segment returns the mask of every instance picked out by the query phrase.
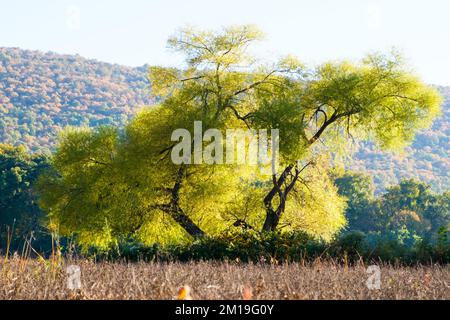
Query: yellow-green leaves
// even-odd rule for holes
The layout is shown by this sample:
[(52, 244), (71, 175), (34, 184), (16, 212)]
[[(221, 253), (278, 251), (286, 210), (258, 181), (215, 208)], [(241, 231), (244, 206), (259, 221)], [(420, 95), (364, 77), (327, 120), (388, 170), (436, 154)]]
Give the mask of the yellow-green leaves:
[(218, 33), (211, 31), (204, 31), (189, 27), (182, 29), (175, 35), (168, 39), (168, 43), (169, 47), (186, 55), (187, 63), (191, 66), (197, 67), (206, 66), (212, 67), (219, 66), (225, 68), (244, 62), (248, 62), (247, 57), (244, 53), (247, 47), (253, 42), (263, 38), (262, 32), (254, 26), (250, 25), (236, 26), (225, 28)]
[[(348, 62), (326, 63), (318, 68), (314, 80), (309, 83), (305, 92), (302, 105), (307, 109), (314, 111), (319, 119), (319, 128), (325, 120), (325, 115), (329, 120), (334, 113), (336, 118), (322, 135), (326, 137), (333, 127), (347, 134), (341, 136), (347, 139), (352, 135), (359, 136), (364, 133), (366, 138), (373, 138), (381, 147), (394, 149), (403, 146), (411, 141), (418, 130), (428, 127), (439, 112), (441, 100), (437, 91), (423, 83), (420, 79), (408, 72), (397, 55), (393, 56), (371, 55), (358, 64)], [(311, 132), (317, 131), (317, 127), (312, 127)]]
[(302, 64), (298, 58), (292, 55), (288, 55), (280, 60), (278, 64), (279, 69), (282, 70), (286, 70), (290, 72), (288, 73), (301, 75), (304, 73), (305, 69), (306, 68), (304, 64)]
[[(288, 226), (288, 229), (299, 229), (305, 231), (313, 236), (320, 238), (326, 241), (330, 241), (347, 223), (344, 213), (346, 206), (346, 200), (337, 194), (337, 189), (334, 185), (326, 169), (326, 163), (319, 162), (304, 174), (292, 193), (284, 216), (282, 222)], [(320, 161), (326, 161), (325, 158)]]
[(174, 68), (167, 68), (154, 66), (149, 68), (149, 79), (152, 86), (152, 94), (155, 96), (165, 96), (173, 90), (173, 87), (178, 83), (179, 73), (181, 73)]
[[(236, 26), (213, 32), (186, 28), (168, 40), (169, 47), (186, 55), (187, 68), (151, 67), (150, 72), (153, 94), (158, 96), (161, 105), (142, 110), (128, 125), (123, 133), (111, 128), (69, 130), (64, 132), (53, 160), (57, 173), (48, 176), (43, 186), (42, 206), (64, 234), (77, 234), (85, 245), (110, 243), (122, 236), (132, 234), (147, 243), (154, 241), (185, 241), (193, 229), (185, 224), (189, 220), (207, 234), (216, 234), (230, 227), (238, 220), (243, 220), (260, 230), (269, 210), (281, 216), (279, 223), (287, 229), (301, 229), (327, 241), (345, 225), (345, 203), (328, 176), (327, 165), (333, 158), (329, 154), (348, 153), (347, 142), (356, 139), (373, 139), (383, 148), (395, 148), (410, 142), (417, 131), (428, 126), (439, 112), (440, 98), (436, 91), (422, 82), (405, 68), (399, 56), (370, 55), (359, 63), (345, 62), (327, 62), (310, 71), (293, 56), (287, 56), (277, 63), (265, 64), (255, 60), (246, 49), (263, 36), (254, 26)], [(171, 137), (175, 129), (185, 129), (193, 136), (194, 121), (202, 121), (203, 131), (212, 128), (223, 134), (229, 129), (279, 129), (279, 162), (286, 175), (281, 181), (279, 172), (269, 179), (259, 174), (256, 167), (246, 164), (212, 164), (180, 165), (172, 162), (170, 154), (175, 144)], [(300, 167), (296, 167), (297, 160), (317, 163), (299, 173)], [(269, 197), (270, 203), (263, 201), (274, 187), (274, 181), (280, 181), (276, 195)]]

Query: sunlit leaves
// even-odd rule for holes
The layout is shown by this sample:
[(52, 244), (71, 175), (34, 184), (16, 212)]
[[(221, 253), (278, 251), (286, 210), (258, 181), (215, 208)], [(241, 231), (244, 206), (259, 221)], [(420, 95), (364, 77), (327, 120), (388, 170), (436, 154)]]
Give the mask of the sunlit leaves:
[(280, 222), (285, 229), (300, 229), (327, 241), (346, 224), (344, 215), (345, 199), (339, 195), (327, 171), (333, 153), (344, 153), (349, 139), (372, 139), (385, 148), (401, 147), (411, 141), (416, 131), (429, 125), (439, 111), (440, 99), (438, 94), (405, 69), (398, 56), (372, 55), (358, 63), (345, 62), (327, 62), (310, 71), (294, 57), (288, 56), (273, 64), (259, 63), (248, 54), (247, 47), (262, 37), (261, 33), (253, 26), (238, 26), (224, 29), (218, 32), (184, 29), (168, 40), (169, 47), (186, 55), (187, 68), (151, 67), (150, 72), (154, 94), (158, 95), (161, 103), (138, 114), (121, 133), (111, 129), (65, 131), (53, 160), (57, 173), (48, 180), (43, 205), (66, 233), (78, 233), (87, 245), (92, 234), (92, 243), (98, 243), (98, 233), (108, 242), (128, 234), (137, 235), (143, 242), (185, 240), (188, 230), (178, 218), (180, 213), (209, 234), (219, 233), (240, 220), (260, 231), (267, 208), (262, 205), (264, 197), (273, 187), (273, 179), (258, 173), (257, 167), (248, 165), (211, 165), (207, 164), (177, 165), (171, 161), (170, 153), (174, 145), (171, 136), (174, 129), (185, 129), (193, 136), (194, 121), (202, 121), (203, 131), (213, 128), (225, 135), (226, 129), (280, 129), (280, 171), (294, 166), (299, 159), (314, 164), (299, 176), (290, 192), (273, 202), (287, 200)]
[(263, 35), (259, 29), (251, 25), (235, 26), (222, 29), (222, 32), (217, 33), (210, 31), (206, 31), (198, 30), (192, 27), (182, 29), (168, 40), (168, 46), (186, 55), (187, 63), (194, 67), (215, 67), (217, 66), (226, 68), (232, 65), (248, 62), (249, 58), (245, 53), (248, 45), (257, 40), (262, 39)]

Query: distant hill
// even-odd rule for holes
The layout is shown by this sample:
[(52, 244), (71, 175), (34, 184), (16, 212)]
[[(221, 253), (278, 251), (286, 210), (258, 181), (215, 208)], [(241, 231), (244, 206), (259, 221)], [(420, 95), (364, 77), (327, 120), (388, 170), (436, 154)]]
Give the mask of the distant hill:
[(103, 124), (114, 125), (122, 125), (126, 119), (130, 117), (138, 106), (151, 104), (150, 89), (146, 74), (147, 67), (134, 68), (110, 64), (86, 59), (76, 55), (63, 55), (52, 53), (43, 53), (36, 51), (23, 50), (16, 48), (0, 48), (0, 142), (28, 145), (31, 150), (36, 150), (49, 147), (54, 144), (56, 134), (59, 129), (68, 125), (79, 126), (94, 126)]
[[(76, 55), (64, 55), (11, 48), (0, 48), (0, 143), (25, 144), (33, 151), (48, 149), (54, 145), (56, 135), (59, 129), (67, 125), (82, 126), (112, 125), (121, 126), (129, 119), (140, 106), (153, 104), (150, 94), (150, 85), (147, 79), (147, 66), (134, 68), (110, 64), (86, 59)], [(432, 129), (418, 134), (412, 146), (407, 148), (404, 155), (395, 155), (378, 151), (369, 143), (364, 144), (348, 164), (349, 168), (360, 171), (367, 171), (373, 176), (378, 190), (395, 183), (401, 178), (414, 177), (431, 184), (436, 191), (448, 190), (450, 185), (450, 120), (450, 87), (438, 87), (446, 99), (442, 116), (435, 123)]]

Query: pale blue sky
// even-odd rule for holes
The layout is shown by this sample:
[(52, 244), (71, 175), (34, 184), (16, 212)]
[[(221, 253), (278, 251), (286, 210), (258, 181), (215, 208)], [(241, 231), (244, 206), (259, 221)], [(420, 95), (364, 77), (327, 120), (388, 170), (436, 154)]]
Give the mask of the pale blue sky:
[(89, 58), (132, 66), (147, 64), (176, 64), (179, 60), (166, 49), (166, 40), (177, 28), (188, 24), (210, 29), (233, 24), (256, 23), (267, 35), (267, 41), (255, 50), (263, 57), (274, 58), (287, 54), (294, 54), (307, 64), (319, 63), (325, 60), (346, 58), (357, 59), (372, 51), (387, 51), (394, 46), (402, 51), (416, 71), (429, 83), (450, 85), (450, 1), (446, 0), (287, 0), (208, 0), (70, 0), (0, 0), (0, 46), (11, 46), (63, 53), (76, 53)]

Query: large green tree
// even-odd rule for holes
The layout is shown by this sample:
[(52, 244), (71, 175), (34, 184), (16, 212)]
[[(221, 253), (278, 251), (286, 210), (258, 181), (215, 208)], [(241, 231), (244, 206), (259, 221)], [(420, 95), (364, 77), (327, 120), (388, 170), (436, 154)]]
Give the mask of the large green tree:
[[(150, 72), (153, 93), (159, 97), (160, 105), (141, 112), (120, 134), (111, 128), (96, 131), (76, 130), (64, 134), (54, 158), (56, 172), (50, 184), (55, 188), (43, 188), (43, 205), (60, 227), (65, 226), (67, 230), (87, 235), (96, 234), (103, 228), (113, 235), (124, 231), (150, 234), (161, 222), (165, 231), (180, 228), (195, 238), (220, 230), (229, 225), (231, 217), (264, 231), (273, 231), (282, 226), (286, 228), (300, 228), (328, 239), (346, 223), (343, 217), (344, 202), (325, 170), (330, 159), (327, 155), (343, 150), (349, 140), (356, 138), (375, 140), (383, 148), (401, 147), (411, 141), (416, 131), (429, 125), (439, 111), (440, 98), (435, 90), (425, 85), (405, 68), (397, 55), (370, 55), (359, 63), (341, 62), (326, 63), (311, 70), (290, 56), (273, 63), (262, 63), (249, 54), (249, 46), (262, 38), (262, 33), (252, 25), (225, 28), (218, 32), (183, 29), (168, 40), (169, 47), (186, 55), (186, 64), (181, 68), (151, 67)], [(180, 141), (173, 141), (172, 133), (177, 129), (187, 129), (191, 138), (195, 136), (194, 121), (202, 121), (203, 131), (214, 128), (225, 134), (227, 129), (279, 129), (278, 166), (267, 176), (259, 172), (257, 166), (218, 163), (176, 164), (171, 160), (171, 153)], [(190, 156), (200, 152), (191, 139)], [(208, 147), (210, 141), (225, 145), (212, 136), (202, 147)], [(167, 216), (176, 225), (164, 224)], [(212, 155), (217, 151), (206, 148)]]
[[(288, 57), (271, 67), (259, 65), (246, 55), (246, 49), (251, 42), (259, 39), (260, 33), (249, 27), (227, 29), (223, 33), (201, 32), (182, 30), (179, 35), (170, 39), (169, 43), (173, 48), (186, 54), (188, 69), (180, 78), (178, 70), (153, 69), (152, 78), (159, 88), (165, 88), (162, 93), (173, 94), (175, 90), (184, 93), (187, 97), (200, 100), (204, 111), (213, 110), (207, 114), (225, 118), (232, 116), (251, 128), (279, 128), (281, 133), (280, 144), (281, 170), (272, 174), (273, 185), (264, 198), (266, 213), (263, 231), (275, 230), (286, 207), (287, 197), (297, 183), (306, 164), (297, 160), (306, 158), (324, 147), (330, 149), (354, 137), (376, 140), (381, 148), (399, 148), (411, 142), (417, 130), (429, 126), (439, 111), (440, 97), (435, 90), (425, 85), (405, 67), (398, 55), (371, 55), (357, 63), (344, 62), (326, 63), (312, 70), (307, 70), (294, 57)], [(319, 139), (323, 143), (317, 147)]]

